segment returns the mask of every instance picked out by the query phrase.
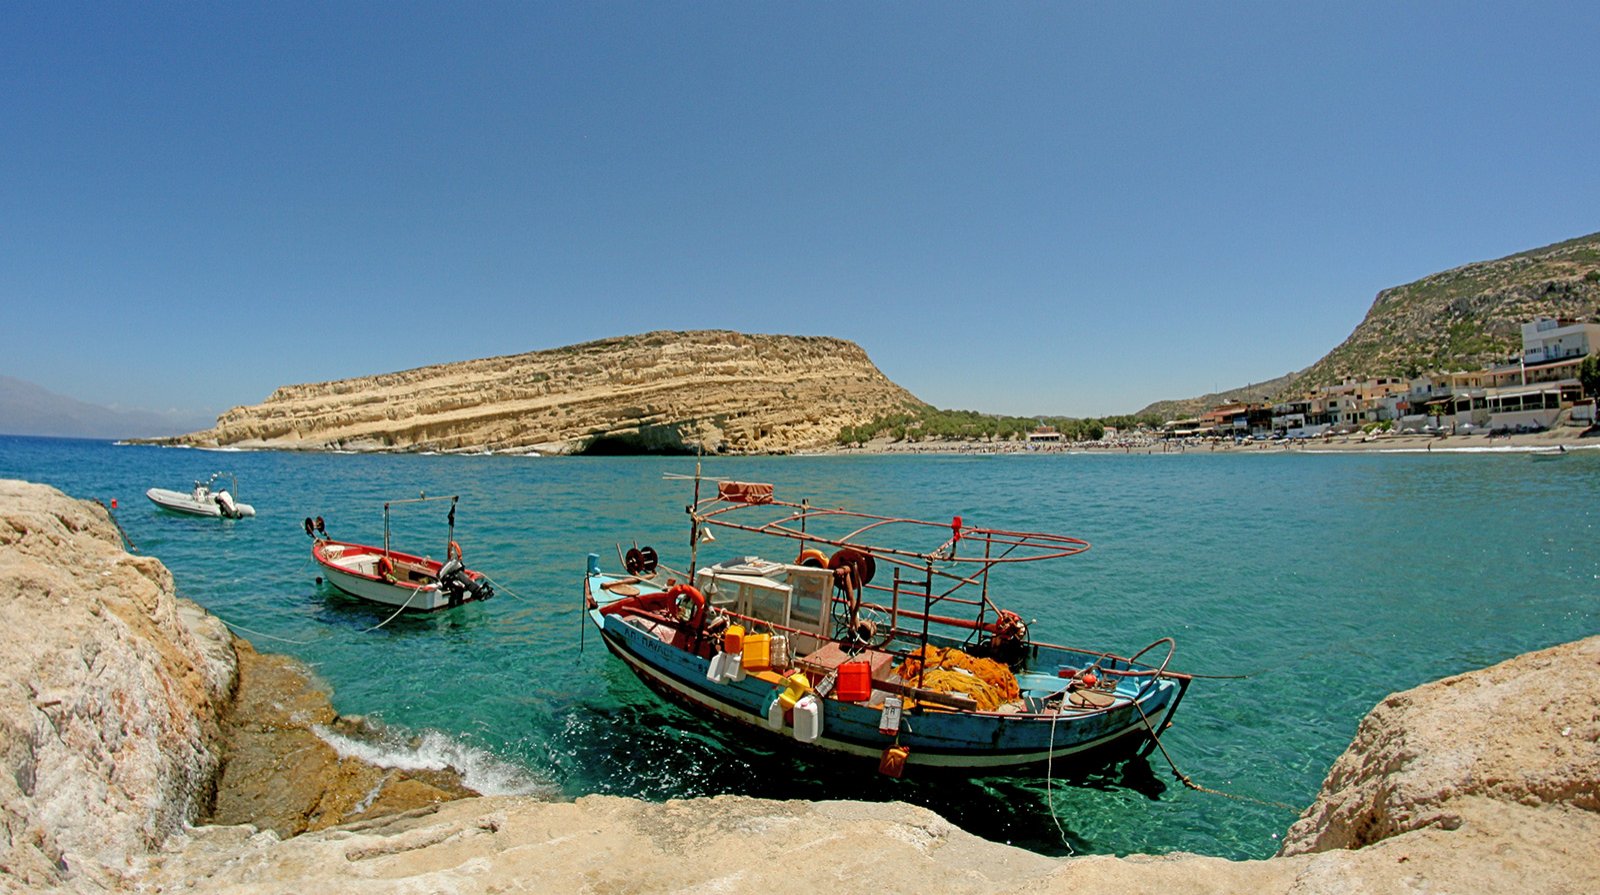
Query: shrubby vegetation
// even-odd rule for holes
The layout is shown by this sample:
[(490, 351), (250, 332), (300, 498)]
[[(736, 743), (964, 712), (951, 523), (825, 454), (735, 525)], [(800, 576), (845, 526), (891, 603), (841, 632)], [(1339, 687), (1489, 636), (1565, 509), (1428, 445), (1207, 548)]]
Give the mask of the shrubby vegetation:
[(1022, 440), (1039, 425), (1053, 426), (1068, 441), (1099, 440), (1107, 427), (1130, 429), (1141, 425), (1160, 426), (1160, 418), (1150, 415), (1141, 416), (1129, 415), (1083, 419), (1060, 417), (1019, 417), (985, 414), (974, 411), (946, 410), (927, 407), (914, 411), (883, 415), (864, 425), (842, 428), (836, 440), (842, 445), (863, 443), (879, 437), (887, 437), (893, 441), (916, 441), (931, 439), (998, 441)]

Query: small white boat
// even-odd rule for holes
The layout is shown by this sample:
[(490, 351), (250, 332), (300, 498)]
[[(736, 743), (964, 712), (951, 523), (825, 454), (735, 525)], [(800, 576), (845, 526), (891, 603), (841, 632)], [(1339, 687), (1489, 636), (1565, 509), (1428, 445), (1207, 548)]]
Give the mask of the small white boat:
[[(445, 562), (394, 550), (389, 547), (389, 502), (384, 505), (384, 539), (382, 547), (333, 540), (328, 537), (322, 517), (304, 520), (305, 530), (313, 539), (312, 558), (322, 569), (328, 582), (342, 592), (361, 599), (409, 611), (427, 612), (457, 606), (465, 602), (490, 599), (495, 592), (485, 576), (464, 566), (461, 548), (454, 538), (455, 497), (450, 497), (449, 530), (446, 541)], [(446, 498), (422, 498), (415, 501), (397, 501), (393, 503), (407, 503)]]
[(212, 490), (212, 485), (224, 474), (219, 472), (204, 481), (196, 481), (191, 491), (183, 492), (157, 488), (148, 489), (145, 495), (162, 509), (194, 515), (235, 519), (254, 516), (256, 512), (251, 505), (238, 502), (227, 489)]

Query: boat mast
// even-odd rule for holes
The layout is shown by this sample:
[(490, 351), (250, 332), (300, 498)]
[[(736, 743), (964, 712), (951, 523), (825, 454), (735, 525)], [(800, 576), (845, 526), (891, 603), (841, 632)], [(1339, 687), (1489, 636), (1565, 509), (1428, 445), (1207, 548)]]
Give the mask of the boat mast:
[(691, 517), (691, 523), (689, 537), (690, 559), (688, 584), (692, 586), (697, 572), (697, 557), (699, 537), (699, 521), (696, 511), (700, 498), (701, 470), (701, 460), (697, 457), (693, 497), (693, 503), (685, 509)]
[(390, 553), (390, 506), (389, 502), (385, 502), (383, 507), (384, 511), (383, 538), (384, 556), (388, 557)]
[(445, 562), (449, 561), (451, 557), (451, 546), (454, 542), (453, 532), (455, 524), (455, 516), (456, 506), (459, 496), (451, 496), (451, 503), (447, 518), (448, 522), (447, 539), (446, 547), (444, 554), (446, 558)]

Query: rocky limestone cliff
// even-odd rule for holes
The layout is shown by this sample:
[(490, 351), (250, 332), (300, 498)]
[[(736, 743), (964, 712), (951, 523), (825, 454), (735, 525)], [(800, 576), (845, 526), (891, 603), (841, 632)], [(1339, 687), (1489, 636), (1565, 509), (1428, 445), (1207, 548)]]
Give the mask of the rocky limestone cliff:
[(1307, 369), (1259, 385), (1189, 399), (1156, 402), (1139, 411), (1174, 418), (1193, 415), (1231, 400), (1260, 401), (1264, 393), (1276, 399), (1347, 379), (1381, 376), (1413, 376), (1426, 371), (1472, 370), (1505, 360), (1521, 350), (1520, 325), (1540, 316), (1600, 322), (1600, 237), (1598, 233), (1495, 260), (1468, 264), (1379, 292), (1364, 319), (1344, 341)]
[(922, 403), (883, 376), (857, 344), (833, 338), (696, 331), (653, 333), (602, 340), (558, 349), (426, 367), (375, 376), (278, 388), (264, 403), (224, 412), (214, 428), (175, 439), (186, 444), (298, 449), (571, 453), (586, 450), (704, 450), (740, 453), (783, 452), (831, 444), (841, 428)]
[(37, 887), (72, 879), (110, 883), (126, 870), (127, 859), (156, 846), (191, 820), (208, 801), (217, 765), (218, 714), (234, 682), (235, 664), (226, 629), (213, 617), (174, 599), (172, 577), (157, 559), (126, 554), (104, 508), (70, 499), (45, 486), (0, 480), (0, 719), (0, 749), (7, 773), (0, 774), (0, 819), (6, 833), (0, 863), (8, 876)]
[(176, 597), (171, 573), (156, 558), (128, 555), (104, 507), (68, 498), (50, 487), (0, 479), (0, 751), (6, 773), (0, 773), (0, 891), (65, 886), (86, 891), (117, 887), (134, 861), (195, 821), (253, 824), (286, 836), (475, 794), (451, 771), (387, 769), (338, 753), (317, 730), (328, 729), (358, 743), (371, 735), (365, 724), (336, 716), (325, 695), (292, 660), (259, 654), (194, 603)]
[(1480, 671), (1454, 676), (1385, 698), (1360, 724), (1353, 744), (1333, 766), (1315, 803), (1289, 831), (1280, 852), (1288, 855), (1336, 849), (1353, 849), (1426, 827), (1455, 830), (1472, 821), (1490, 828), (1517, 824), (1528, 809), (1550, 808), (1595, 818), (1600, 810), (1600, 636), (1522, 656)]

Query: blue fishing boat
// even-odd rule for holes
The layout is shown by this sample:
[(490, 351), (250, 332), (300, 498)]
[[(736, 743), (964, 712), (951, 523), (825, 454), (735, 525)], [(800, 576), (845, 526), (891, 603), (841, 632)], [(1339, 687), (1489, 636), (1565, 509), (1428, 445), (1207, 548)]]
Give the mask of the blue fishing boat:
[[(590, 554), (583, 582), (583, 608), (611, 652), (656, 693), (706, 717), (733, 739), (786, 739), (814, 752), (877, 762), (880, 771), (896, 778), (910, 769), (983, 774), (1067, 762), (1079, 767), (1151, 748), (1174, 715), (1192, 678), (1168, 668), (1176, 646), (1166, 637), (1128, 656), (1037, 641), (1023, 619), (990, 599), (990, 574), (1013, 563), (1062, 558), (1087, 550), (1089, 543), (1070, 537), (948, 523), (895, 518), (778, 500), (770, 484), (721, 481), (708, 497), (697, 474), (690, 514), (690, 566), (679, 572), (665, 566), (651, 547), (618, 550), (622, 570), (602, 572), (597, 554)], [(747, 555), (700, 567), (697, 550), (718, 528), (771, 537), (789, 545), (778, 561)]]

